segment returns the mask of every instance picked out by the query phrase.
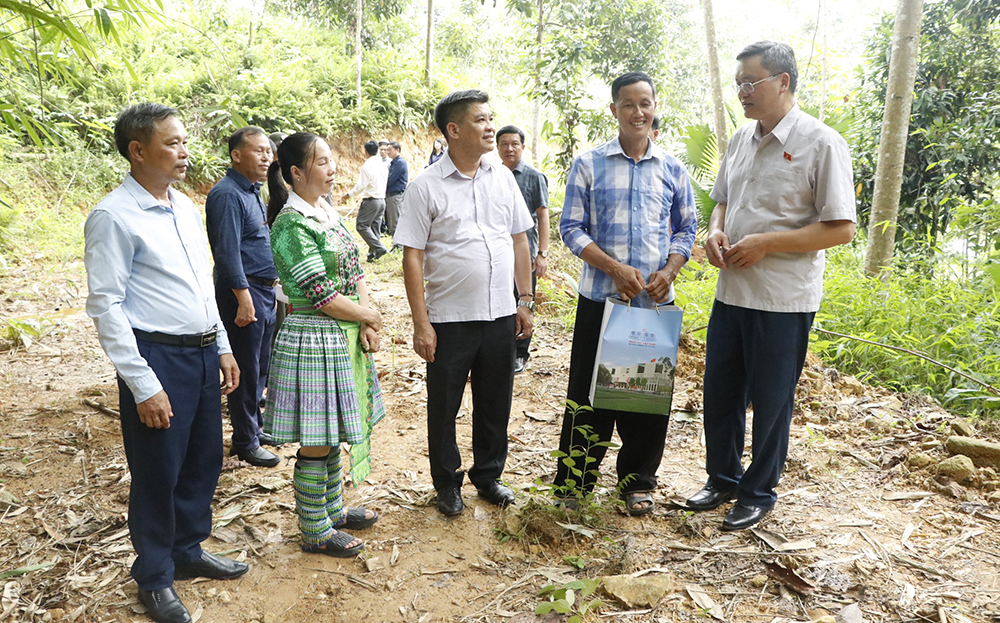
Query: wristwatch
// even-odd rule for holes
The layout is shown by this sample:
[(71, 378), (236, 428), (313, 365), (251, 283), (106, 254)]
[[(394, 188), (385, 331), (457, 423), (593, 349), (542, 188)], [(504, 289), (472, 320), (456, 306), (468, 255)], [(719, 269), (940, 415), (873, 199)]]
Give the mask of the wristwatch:
[(548, 250), (543, 250), (541, 251), (537, 254), (544, 258), (547, 258), (548, 256)]
[(525, 307), (529, 309), (529, 310), (533, 312), (535, 305), (534, 301), (525, 301), (520, 299), (516, 302), (518, 307)]

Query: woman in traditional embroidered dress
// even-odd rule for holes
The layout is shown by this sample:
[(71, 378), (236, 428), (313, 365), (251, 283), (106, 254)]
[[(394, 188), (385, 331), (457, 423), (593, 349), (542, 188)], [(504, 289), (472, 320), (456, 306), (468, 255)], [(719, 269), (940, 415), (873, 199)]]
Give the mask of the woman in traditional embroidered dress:
[(350, 558), (365, 548), (362, 541), (343, 531), (365, 528), (378, 521), (378, 513), (362, 508), (344, 509), (342, 491), (340, 442), (351, 444), (350, 473), (356, 485), (370, 473), (369, 441), (371, 429), (384, 415), (384, 405), (371, 353), (379, 349), (380, 313), (371, 307), (356, 244), (339, 215), (323, 197), (331, 191), (336, 168), (328, 144), (315, 134), (295, 133), (283, 140), (268, 175), (272, 251), (279, 276), (289, 300), (289, 313), (277, 335), (273, 351), (263, 425), (277, 443), (299, 443), (293, 482), (303, 551)]

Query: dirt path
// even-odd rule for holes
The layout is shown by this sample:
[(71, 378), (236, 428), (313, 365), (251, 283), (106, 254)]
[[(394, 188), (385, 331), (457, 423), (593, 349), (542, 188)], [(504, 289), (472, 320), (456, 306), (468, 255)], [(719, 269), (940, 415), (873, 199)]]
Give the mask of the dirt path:
[[(254, 566), (247, 576), (234, 582), (178, 582), (178, 592), (199, 620), (217, 622), (544, 621), (533, 614), (543, 585), (616, 574), (634, 574), (663, 583), (658, 602), (628, 605), (608, 595), (601, 616), (616, 621), (804, 621), (841, 613), (841, 621), (1000, 621), (1000, 545), (995, 472), (979, 469), (968, 486), (935, 483), (929, 470), (910, 467), (916, 451), (940, 461), (955, 418), (933, 405), (866, 387), (812, 360), (801, 383), (790, 454), (777, 509), (761, 524), (764, 531), (727, 534), (718, 530), (725, 509), (696, 515), (670, 505), (702, 484), (704, 455), (700, 417), (701, 347), (693, 340), (682, 351), (673, 415), (652, 516), (628, 519), (609, 502), (583, 527), (581, 517), (559, 516), (534, 489), (551, 479), (567, 375), (570, 335), (542, 313), (528, 373), (516, 377), (506, 478), (519, 492), (519, 505), (503, 513), (477, 499), (473, 488), (465, 486), (466, 513), (448, 520), (434, 510), (426, 457), (424, 369), (408, 345), (411, 330), (399, 270), (386, 258), (371, 272), (373, 296), (398, 344), (378, 354), (389, 414), (373, 435), (374, 470), (366, 483), (346, 493), (349, 505), (368, 504), (383, 514), (380, 523), (360, 533), (368, 549), (358, 560), (338, 560), (299, 552), (291, 483), (293, 447), (279, 449), (285, 460), (275, 469), (253, 468), (232, 460), (226, 462), (215, 502), (216, 529), (206, 548), (245, 559)], [(117, 408), (114, 374), (82, 309), (86, 286), (81, 263), (52, 266), (25, 262), (2, 277), (0, 327), (20, 326), (32, 341), (28, 349), (7, 340), (0, 360), (0, 621), (144, 621), (128, 571), (133, 555), (124, 524), (129, 481), (116, 418), (84, 404), (83, 400)], [(466, 403), (458, 421), (460, 444), (468, 465), (472, 416)], [(614, 450), (603, 464), (604, 484), (612, 483)], [(28, 319), (39, 319), (43, 334), (36, 336)], [(992, 428), (974, 434), (996, 438)]]

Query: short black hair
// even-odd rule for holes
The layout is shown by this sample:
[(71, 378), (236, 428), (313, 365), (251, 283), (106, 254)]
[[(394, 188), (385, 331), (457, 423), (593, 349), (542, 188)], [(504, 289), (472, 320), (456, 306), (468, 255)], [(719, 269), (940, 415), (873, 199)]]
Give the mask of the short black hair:
[(392, 141), (387, 144), (392, 147), (397, 151), (401, 151), (401, 144), (396, 141)]
[(242, 148), (247, 137), (258, 135), (266, 135), (265, 131), (261, 128), (256, 126), (245, 126), (235, 131), (230, 137), (228, 143), (229, 151), (230, 155), (232, 151)]
[(660, 129), (660, 125), (661, 121), (659, 116), (658, 115), (654, 115), (651, 127), (652, 130), (657, 131)]
[(652, 89), (654, 100), (656, 96), (656, 90), (652, 78), (647, 74), (643, 72), (628, 72), (617, 77), (612, 84), (612, 101), (617, 103), (620, 90), (626, 86), (639, 82), (646, 82)]
[(519, 137), (522, 144), (526, 143), (525, 142), (525, 136), (522, 130), (517, 127), (513, 125), (507, 125), (502, 128), (498, 131), (495, 136), (497, 143), (503, 135), (508, 134), (517, 134)]
[(132, 141), (138, 141), (143, 144), (148, 143), (155, 131), (155, 123), (178, 115), (177, 109), (157, 103), (146, 102), (127, 107), (120, 112), (116, 121), (114, 132), (115, 141), (118, 152), (129, 161), (129, 146)]
[(740, 61), (755, 56), (761, 55), (761, 65), (772, 75), (779, 75), (786, 72), (789, 76), (789, 91), (794, 94), (797, 87), (798, 72), (794, 51), (788, 44), (767, 40), (762, 40), (746, 46), (737, 56), (735, 60)]
[(276, 147), (279, 146), (288, 135), (286, 133), (280, 132), (275, 132), (269, 135), (269, 138)]
[(454, 92), (441, 99), (435, 108), (434, 115), (435, 123), (440, 131), (447, 137), (447, 124), (454, 121), (467, 112), (472, 103), (486, 103), (490, 100), (488, 94), (482, 90), (474, 89)]
[(377, 154), (379, 150), (379, 144), (373, 140), (369, 140), (364, 144), (364, 148), (366, 152), (369, 156), (373, 156)]

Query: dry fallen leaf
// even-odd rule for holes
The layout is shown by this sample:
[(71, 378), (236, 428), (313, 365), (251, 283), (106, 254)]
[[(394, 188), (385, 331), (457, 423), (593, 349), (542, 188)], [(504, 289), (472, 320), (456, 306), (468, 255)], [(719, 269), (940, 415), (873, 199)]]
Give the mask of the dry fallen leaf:
[(799, 576), (792, 570), (785, 567), (777, 563), (765, 562), (764, 565), (768, 576), (780, 582), (784, 585), (802, 594), (811, 594), (815, 587), (810, 583)]
[(723, 612), (720, 606), (697, 584), (686, 584), (685, 588), (689, 595), (698, 607), (706, 612), (716, 619), (721, 621), (725, 620)]

